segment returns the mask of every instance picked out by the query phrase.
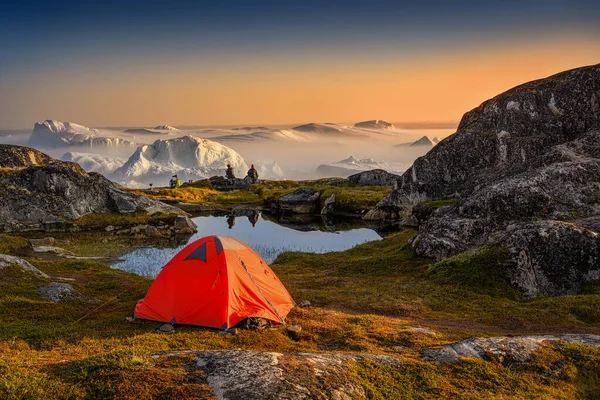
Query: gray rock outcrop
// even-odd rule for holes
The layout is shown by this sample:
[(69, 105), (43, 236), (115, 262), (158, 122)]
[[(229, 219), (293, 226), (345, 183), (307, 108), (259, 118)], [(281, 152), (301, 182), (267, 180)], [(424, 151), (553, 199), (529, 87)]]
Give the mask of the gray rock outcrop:
[(600, 279), (599, 235), (590, 229), (598, 229), (599, 224), (593, 222), (600, 214), (600, 64), (564, 72), (544, 79), (527, 83), (497, 96), (464, 115), (456, 133), (442, 141), (403, 174), (398, 187), (367, 214), (366, 218), (398, 219), (411, 212), (410, 197), (437, 199), (459, 194), (460, 199), (456, 205), (437, 209), (420, 225), (418, 235), (410, 241), (417, 254), (441, 259), (488, 243), (508, 247), (509, 260), (506, 266), (513, 284), (529, 297), (543, 294), (552, 295), (575, 293), (585, 281)]
[(424, 360), (441, 364), (453, 363), (468, 358), (475, 358), (487, 361), (494, 361), (506, 364), (522, 364), (530, 361), (534, 353), (541, 345), (559, 345), (563, 343), (576, 343), (587, 344), (596, 347), (600, 347), (600, 335), (586, 334), (565, 334), (560, 336), (551, 335), (512, 337), (471, 338), (439, 348), (428, 349), (421, 352), (421, 356)]
[(38, 288), (37, 291), (43, 298), (53, 302), (57, 302), (64, 299), (71, 299), (78, 294), (75, 289), (72, 285), (66, 283), (52, 282), (48, 284)]
[[(97, 173), (86, 173), (77, 164), (58, 161), (53, 159), (39, 158), (39, 154), (25, 147), (0, 145), (0, 151), (14, 154), (13, 159), (34, 154), (35, 163), (23, 168), (0, 172), (0, 232), (36, 230), (63, 230), (66, 222), (90, 213), (98, 213), (146, 211), (150, 214), (159, 213), (183, 214), (181, 210), (150, 199), (121, 190), (109, 180)], [(41, 165), (38, 160), (47, 160)]]
[(293, 213), (304, 214), (315, 213), (319, 211), (320, 193), (318, 190), (311, 188), (301, 188), (278, 199), (277, 206), (280, 211)]
[(248, 177), (242, 178), (228, 179), (222, 176), (212, 176), (209, 180), (213, 188), (220, 191), (229, 191), (245, 189), (249, 188), (253, 184), (251, 179)]
[[(0, 168), (24, 168), (33, 165), (46, 165), (54, 163), (65, 165), (62, 161), (57, 160), (37, 150), (31, 148), (13, 145), (2, 145), (0, 148)], [(76, 163), (72, 165), (75, 167)]]
[(175, 221), (174, 227), (177, 234), (182, 235), (190, 235), (197, 232), (197, 225), (190, 219), (186, 216), (178, 216)]
[(321, 210), (321, 215), (326, 215), (331, 214), (334, 212), (334, 208), (336, 201), (335, 194), (331, 194), (325, 201), (322, 209)]
[[(197, 354), (197, 366), (206, 373), (208, 383), (218, 399), (264, 400), (269, 399), (288, 400), (307, 399), (342, 399), (361, 398), (365, 396), (364, 390), (359, 386), (352, 383), (345, 363), (350, 361), (360, 363), (367, 359), (394, 367), (401, 367), (400, 359), (384, 355), (360, 354), (294, 353), (284, 353), (249, 351), (233, 351), (221, 350), (219, 351), (203, 351)], [(319, 385), (317, 381), (326, 381), (328, 385)]]
[(401, 177), (398, 175), (390, 173), (382, 169), (373, 169), (375, 170), (366, 171), (351, 175), (347, 179), (352, 182), (361, 185), (382, 186), (393, 186)]

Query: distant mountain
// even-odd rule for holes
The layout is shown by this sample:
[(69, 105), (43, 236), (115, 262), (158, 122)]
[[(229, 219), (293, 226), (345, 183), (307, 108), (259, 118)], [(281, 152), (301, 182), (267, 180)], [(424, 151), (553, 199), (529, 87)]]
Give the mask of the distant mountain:
[(260, 126), (247, 126), (245, 127), (237, 127), (231, 128), (231, 130), (236, 131), (262, 131), (269, 130), (269, 128)]
[(153, 128), (133, 128), (125, 130), (126, 133), (141, 134), (163, 135), (174, 131), (178, 131), (178, 129), (169, 125), (160, 125)]
[(412, 146), (423, 146), (432, 147), (436, 144), (433, 141), (426, 136), (423, 136), (422, 138), (409, 145)]
[(300, 132), (287, 129), (268, 129), (250, 133), (234, 134), (230, 135), (215, 137), (211, 139), (219, 142), (224, 141), (242, 141), (246, 142), (267, 140), (290, 141), (306, 142), (310, 138)]
[(154, 128), (155, 130), (170, 131), (177, 131), (178, 129), (172, 126), (168, 125), (159, 125)]
[(162, 135), (166, 134), (165, 133), (164, 131), (160, 131), (152, 129), (144, 128), (132, 128), (124, 131), (125, 133), (140, 134)]
[(125, 163), (126, 159), (95, 154), (72, 152), (66, 152), (61, 158), (62, 161), (74, 162), (78, 164), (87, 172), (97, 172), (107, 176), (111, 174)]
[(342, 132), (342, 129), (333, 124), (324, 124), (310, 123), (303, 125), (297, 126), (291, 129), (296, 131), (308, 133), (327, 134), (333, 134)]
[(153, 183), (160, 185), (166, 185), (171, 176), (177, 174), (182, 181), (202, 179), (217, 175), (224, 175), (228, 162), (234, 167), (236, 174), (241, 177), (245, 176), (248, 168), (243, 158), (232, 149), (217, 142), (190, 136), (164, 140), (157, 140), (152, 144), (139, 147), (124, 165), (115, 171), (111, 179), (126, 185), (134, 186), (142, 184)]
[(136, 144), (130, 141), (114, 137), (108, 137), (98, 136), (102, 133), (96, 129), (90, 128), (77, 124), (69, 122), (62, 122), (54, 120), (47, 120), (42, 123), (35, 123), (33, 131), (29, 141), (29, 146), (36, 148), (54, 148), (67, 146), (100, 147), (136, 146)]
[(432, 147), (440, 141), (437, 137), (432, 140), (427, 136), (423, 136), (423, 137), (416, 141), (411, 143), (402, 143), (394, 146), (397, 147)]
[(370, 121), (365, 121), (357, 123), (354, 126), (357, 128), (370, 129), (389, 130), (393, 130), (395, 129), (394, 125), (386, 121), (380, 120), (368, 120)]
[(316, 172), (319, 177), (329, 177), (333, 176), (344, 177), (360, 172), (377, 169), (382, 169), (387, 171), (392, 169), (389, 164), (384, 161), (379, 161), (369, 158), (359, 159), (352, 156), (348, 158), (337, 162), (326, 164), (322, 164), (317, 167)]

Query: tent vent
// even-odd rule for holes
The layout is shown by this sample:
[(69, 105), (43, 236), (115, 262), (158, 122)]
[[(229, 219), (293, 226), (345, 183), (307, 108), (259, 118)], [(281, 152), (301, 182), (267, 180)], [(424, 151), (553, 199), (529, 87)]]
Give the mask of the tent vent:
[(201, 260), (205, 262), (207, 261), (206, 243), (202, 243), (202, 244), (192, 251), (184, 260), (184, 261), (193, 260)]

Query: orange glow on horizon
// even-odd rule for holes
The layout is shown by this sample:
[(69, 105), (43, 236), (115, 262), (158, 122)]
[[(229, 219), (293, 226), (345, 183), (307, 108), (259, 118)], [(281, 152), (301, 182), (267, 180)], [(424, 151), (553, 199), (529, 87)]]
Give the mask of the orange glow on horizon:
[(205, 125), (284, 124), (315, 122), (346, 122), (377, 118), (392, 121), (458, 121), (464, 113), (485, 100), (524, 82), (544, 77), (568, 69), (600, 62), (600, 47), (598, 41), (565, 39), (561, 42), (529, 44), (507, 48), (493, 48), (411, 57), (404, 53), (391, 61), (360, 60), (356, 63), (332, 59), (318, 59), (297, 63), (267, 59), (262, 62), (211, 64), (177, 62), (123, 66), (109, 60), (103, 65), (81, 66), (74, 75), (58, 71), (47, 71), (10, 82), (0, 82), (0, 128), (4, 128), (1, 115), (10, 116), (21, 128), (31, 127), (34, 122), (50, 118), (76, 122), (91, 126), (151, 126), (165, 123), (176, 126)]

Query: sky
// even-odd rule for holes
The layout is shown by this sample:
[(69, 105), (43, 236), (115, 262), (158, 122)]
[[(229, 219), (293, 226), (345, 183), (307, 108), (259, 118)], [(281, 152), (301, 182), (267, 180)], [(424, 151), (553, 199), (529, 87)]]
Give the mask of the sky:
[(151, 126), (162, 124), (181, 126), (272, 124), (291, 124), (313, 122), (352, 122), (378, 118), (393, 122), (458, 121), (462, 114), (493, 96), (523, 82), (544, 77), (571, 68), (600, 63), (600, 0), (504, 1), (500, 2), (423, 0), (418, 2), (388, 1), (217, 1), (161, 0), (48, 1), (44, 2), (1, 0), (0, 5), (0, 129), (31, 128), (36, 121), (54, 119), (98, 127)]

